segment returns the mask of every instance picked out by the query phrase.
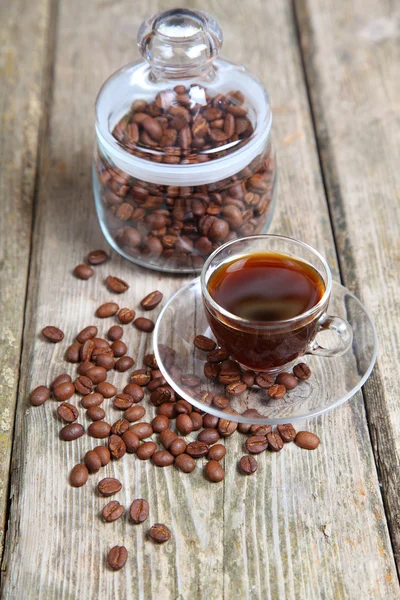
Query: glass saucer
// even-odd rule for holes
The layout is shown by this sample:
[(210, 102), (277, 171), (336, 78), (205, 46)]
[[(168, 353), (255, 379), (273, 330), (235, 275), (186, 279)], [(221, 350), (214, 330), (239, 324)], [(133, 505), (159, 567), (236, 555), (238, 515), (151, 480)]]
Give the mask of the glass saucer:
[[(310, 379), (306, 381), (301, 381), (295, 389), (286, 393), (285, 397), (279, 400), (269, 398), (266, 390), (256, 386), (249, 388), (240, 396), (235, 397), (229, 396), (230, 407), (241, 413), (248, 409), (257, 409), (260, 415), (256, 422), (263, 424), (276, 424), (292, 422), (317, 416), (334, 408), (348, 400), (358, 391), (368, 378), (376, 361), (377, 351), (377, 343), (374, 325), (364, 306), (351, 292), (338, 283), (333, 282), (328, 313), (345, 319), (352, 325), (354, 337), (351, 349), (340, 357), (322, 357), (314, 355), (306, 355), (296, 362), (307, 362), (312, 372)], [(163, 350), (163, 345), (172, 348), (175, 352), (174, 364), (180, 368), (184, 374), (195, 373), (201, 380), (200, 390), (226, 396), (224, 385), (206, 378), (203, 371), (207, 354), (195, 348), (192, 342), (197, 335), (203, 335), (215, 339), (206, 320), (201, 293), (200, 278), (196, 278), (176, 292), (167, 303), (158, 318), (154, 333), (154, 351), (159, 368), (167, 381), (180, 396), (198, 408), (219, 417), (226, 418), (227, 414), (212, 404), (208, 405), (201, 401), (197, 395), (198, 389), (191, 389), (182, 385)], [(254, 423), (254, 416), (250, 419), (239, 415), (229, 415), (230, 420), (246, 423)], [(323, 336), (329, 332), (323, 332), (317, 336), (318, 343), (329, 347), (329, 338)]]

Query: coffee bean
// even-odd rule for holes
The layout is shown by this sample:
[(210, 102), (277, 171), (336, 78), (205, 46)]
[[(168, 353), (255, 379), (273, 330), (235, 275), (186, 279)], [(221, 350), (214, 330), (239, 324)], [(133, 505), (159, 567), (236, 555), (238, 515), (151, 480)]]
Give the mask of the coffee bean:
[(65, 356), (65, 360), (68, 362), (73, 363), (78, 363), (79, 361), (79, 357), (81, 344), (77, 343), (73, 343), (67, 348)]
[(88, 253), (87, 257), (87, 261), (92, 265), (96, 266), (101, 264), (105, 262), (108, 258), (108, 257), (107, 253), (103, 250), (95, 250)]
[(111, 460), (111, 456), (109, 450), (106, 446), (102, 445), (101, 445), (94, 448), (93, 451), (97, 454), (101, 461), (102, 466), (106, 466), (110, 461)]
[(134, 322), (135, 327), (139, 330), (143, 332), (149, 333), (153, 331), (154, 327), (155, 326), (153, 321), (149, 319), (142, 317), (138, 317)]
[(159, 377), (154, 379), (154, 378), (150, 381), (147, 387), (150, 392), (152, 392), (156, 389), (161, 386), (165, 386), (166, 385), (166, 381), (164, 377), (162, 376)]
[(45, 386), (39, 386), (33, 390), (30, 394), (29, 399), (30, 404), (33, 406), (39, 406), (45, 403), (50, 397), (50, 390)]
[(81, 361), (90, 361), (95, 347), (94, 342), (92, 339), (87, 339), (82, 345), (80, 349), (80, 354), (79, 356)]
[(194, 343), (195, 347), (202, 351), (209, 352), (215, 350), (216, 346), (216, 342), (209, 338), (205, 336), (201, 335), (197, 335), (194, 339)]
[[(80, 375), (75, 381), (73, 385), (75, 386), (75, 390), (79, 393), (83, 395), (86, 395), (90, 393), (94, 389), (94, 385), (90, 378), (84, 375)], [(67, 384), (63, 384), (61, 385), (65, 385)], [(57, 391), (56, 389), (55, 392)]]
[(121, 340), (116, 340), (118, 341), (113, 342), (111, 346), (115, 358), (121, 357), (125, 355), (127, 351), (127, 347), (125, 343)]
[(158, 415), (152, 420), (151, 424), (154, 432), (156, 433), (160, 433), (165, 430), (169, 428), (169, 420), (166, 416), (162, 415)]
[(125, 372), (131, 368), (134, 364), (135, 363), (134, 359), (128, 356), (124, 356), (120, 358), (115, 362), (115, 370), (119, 372)]
[(162, 467), (170, 466), (174, 461), (174, 456), (169, 452), (165, 450), (157, 450), (152, 456), (152, 461), (155, 466)]
[(163, 294), (159, 291), (153, 291), (144, 298), (142, 299), (141, 304), (140, 302), (141, 306), (144, 310), (151, 310), (157, 307), (160, 302), (161, 302), (163, 298)]
[(92, 421), (103, 421), (106, 415), (105, 411), (99, 406), (94, 405), (94, 406), (89, 407), (86, 414)]
[(72, 381), (71, 377), (70, 375), (66, 373), (62, 373), (54, 379), (54, 381), (50, 384), (50, 388), (52, 391), (59, 385), (63, 383), (71, 383)]
[(207, 458), (210, 460), (220, 461), (221, 460), (225, 457), (226, 453), (226, 447), (221, 444), (214, 444), (209, 450), (207, 454)]
[(216, 363), (209, 362), (205, 362), (204, 367), (204, 375), (209, 379), (213, 380), (217, 379), (219, 375), (220, 369), (219, 365)]
[(130, 288), (129, 287), (128, 283), (121, 279), (113, 276), (108, 276), (105, 281), (109, 289), (115, 293), (119, 294), (124, 292), (128, 290)]
[(173, 440), (177, 438), (177, 435), (169, 429), (166, 429), (160, 433), (160, 442), (164, 447), (168, 451)]
[(76, 487), (80, 487), (86, 484), (89, 475), (88, 468), (83, 464), (76, 464), (70, 474), (70, 482), (71, 486)]
[(91, 407), (95, 406), (99, 406), (104, 401), (104, 397), (101, 394), (97, 393), (92, 393), (85, 396), (81, 399), (81, 404), (83, 408), (88, 409)]
[(116, 421), (113, 424), (111, 428), (111, 433), (117, 435), (122, 436), (124, 432), (128, 430), (130, 426), (130, 422), (126, 419), (125, 418), (121, 418)]
[(124, 514), (125, 510), (123, 506), (118, 502), (118, 501), (114, 500), (105, 505), (102, 511), (102, 515), (105, 522), (113, 522), (117, 520)]
[(61, 440), (66, 441), (72, 441), (77, 439), (83, 435), (85, 431), (82, 425), (77, 423), (72, 423), (63, 427), (60, 431), (59, 436)]
[(275, 432), (272, 432), (267, 434), (266, 439), (267, 437), (268, 446), (269, 450), (274, 452), (278, 452), (283, 449), (284, 444), (279, 434)]
[(117, 493), (122, 489), (122, 485), (120, 481), (115, 478), (104, 478), (99, 482), (97, 487), (100, 494), (106, 497), (113, 495)]
[(213, 397), (213, 404), (218, 408), (222, 410), (223, 410), (229, 406), (229, 400), (225, 396), (219, 395), (217, 395)]
[(199, 413), (193, 412), (189, 415), (192, 421), (193, 427), (193, 431), (197, 431), (201, 429), (203, 425), (203, 418)]
[[(256, 420), (260, 416), (259, 412), (255, 409), (246, 409), (242, 414), (243, 417), (249, 418), (253, 418)], [(238, 426), (238, 431), (242, 433), (248, 433), (253, 425), (248, 423), (239, 423)]]
[(144, 369), (136, 369), (131, 375), (131, 382), (140, 386), (146, 386), (151, 380), (151, 376), (149, 372)]
[(250, 434), (253, 435), (262, 435), (266, 436), (267, 434), (272, 432), (272, 427), (269, 425), (263, 425), (255, 424), (250, 427)]
[(150, 398), (150, 402), (155, 406), (159, 406), (165, 402), (167, 402), (171, 400), (171, 392), (163, 386), (156, 389), (151, 393)]
[(106, 438), (110, 435), (111, 427), (109, 424), (103, 421), (97, 421), (90, 424), (87, 430), (88, 435), (95, 438), (102, 439)]
[(123, 335), (123, 328), (118, 325), (114, 325), (109, 329), (108, 334), (107, 333), (108, 337), (111, 341), (116, 341), (120, 339)]
[(236, 382), (230, 383), (226, 386), (226, 393), (231, 395), (234, 396), (238, 396), (244, 393), (247, 389), (247, 385), (244, 383), (240, 381)]
[(209, 445), (204, 442), (199, 441), (195, 441), (188, 444), (185, 452), (194, 458), (199, 458), (204, 456), (208, 453), (209, 449)]
[(77, 342), (81, 343), (82, 344), (86, 341), (88, 340), (96, 337), (98, 332), (98, 328), (95, 326), (91, 325), (86, 327), (82, 330), (80, 331), (76, 337)]
[(152, 369), (156, 369), (158, 368), (156, 359), (154, 354), (153, 353), (149, 353), (144, 356), (143, 361), (144, 364)]
[[(145, 415), (146, 411), (144, 407), (137, 405), (126, 409), (123, 416), (130, 423), (138, 421)], [(153, 426), (153, 430), (155, 431), (154, 428)]]
[(275, 384), (268, 388), (268, 396), (271, 398), (275, 399), (279, 399), (283, 398), (286, 392), (286, 389), (284, 385)]
[(180, 434), (184, 436), (185, 436), (190, 434), (193, 430), (193, 425), (192, 421), (189, 416), (190, 415), (184, 414), (179, 414), (177, 418), (176, 419), (176, 427)]
[(201, 382), (199, 377), (192, 373), (188, 374), (183, 374), (181, 377), (181, 383), (186, 386), (191, 388), (199, 386)]
[(228, 359), (229, 355), (225, 350), (221, 349), (217, 349), (212, 351), (207, 354), (207, 361), (213, 363), (218, 363)]
[(156, 414), (161, 416), (165, 416), (169, 419), (173, 419), (177, 416), (175, 403), (171, 402), (167, 402), (157, 407)]
[(192, 405), (190, 403), (183, 399), (176, 401), (175, 406), (177, 414), (185, 414), (189, 415), (192, 413), (193, 409)]
[(125, 431), (122, 435), (122, 438), (125, 444), (126, 448), (126, 452), (131, 453), (135, 453), (138, 448), (139, 448), (140, 444), (140, 440), (136, 434), (128, 429), (129, 430)]
[(92, 382), (95, 385), (106, 380), (107, 374), (107, 372), (105, 368), (100, 366), (96, 366), (94, 367), (93, 367), (87, 371), (87, 376)]
[(120, 322), (120, 323), (125, 324), (132, 322), (135, 317), (136, 314), (134, 310), (127, 308), (123, 308), (119, 310), (117, 317)]
[(64, 334), (59, 328), (52, 326), (46, 326), (42, 331), (43, 336), (49, 341), (53, 343), (58, 343), (63, 340), (64, 336)]
[(118, 460), (124, 456), (126, 452), (126, 447), (125, 443), (122, 438), (118, 435), (112, 434), (109, 438), (108, 446), (110, 451), (111, 456), (115, 459)]
[(249, 455), (245, 455), (240, 459), (239, 466), (241, 472), (246, 475), (250, 475), (256, 472), (257, 468), (258, 468), (258, 464), (256, 460), (253, 456)]
[(77, 373), (78, 371), (79, 375), (83, 375), (86, 376), (87, 372), (92, 368), (95, 366), (93, 362), (86, 360), (80, 364), (77, 370)]
[[(228, 419), (220, 418), (218, 424), (218, 431), (222, 437), (228, 437), (232, 435), (237, 429), (238, 423)], [(227, 414), (239, 414), (235, 410), (228, 407), (223, 412)]]
[(149, 513), (149, 506), (148, 502), (144, 499), (135, 499), (132, 503), (130, 507), (130, 518), (134, 524), (138, 524), (142, 523), (148, 519)]
[(308, 366), (304, 363), (299, 363), (293, 368), (293, 372), (294, 374), (298, 379), (303, 381), (308, 379), (311, 375), (311, 371)]
[(247, 439), (245, 444), (248, 452), (252, 454), (258, 454), (266, 450), (268, 443), (266, 437), (262, 435), (258, 436), (252, 436)]
[(175, 457), (185, 452), (186, 450), (187, 445), (185, 441), (181, 438), (176, 437), (178, 438), (173, 439), (169, 447), (169, 452)]
[(185, 473), (191, 473), (195, 468), (196, 467), (194, 459), (192, 457), (185, 453), (176, 456), (174, 464), (178, 469)]
[(102, 464), (101, 460), (99, 456), (95, 451), (91, 450), (86, 453), (84, 458), (84, 462), (89, 472), (92, 473), (98, 472), (102, 465)]
[(155, 523), (150, 529), (148, 533), (149, 537), (156, 543), (164, 543), (171, 538), (171, 531), (164, 525), (159, 523)]
[(255, 373), (250, 370), (246, 370), (248, 371), (244, 371), (241, 375), (241, 381), (247, 385), (248, 387), (252, 387), (254, 385), (255, 381)]
[(296, 436), (296, 432), (292, 424), (283, 424), (277, 426), (277, 429), (280, 436), (285, 443), (288, 443), (294, 440)]
[(97, 311), (96, 312), (96, 316), (100, 318), (106, 318), (114, 315), (118, 312), (119, 308), (118, 304), (114, 302), (107, 302), (98, 307)]
[(113, 355), (103, 353), (97, 356), (96, 357), (96, 365), (99, 366), (103, 367), (108, 371), (114, 368), (115, 364), (115, 361)]
[(291, 390), (295, 388), (298, 384), (297, 378), (288, 373), (281, 373), (277, 376), (276, 380), (276, 384), (283, 385), (287, 390)]
[(210, 460), (205, 466), (205, 474), (208, 479), (212, 482), (219, 482), (223, 480), (225, 476), (225, 472), (223, 468), (220, 463), (216, 460)]
[(121, 410), (126, 410), (130, 408), (133, 404), (134, 403), (133, 399), (130, 395), (123, 393), (118, 393), (115, 397), (113, 401), (113, 404), (114, 408)]
[(57, 412), (60, 417), (67, 423), (71, 423), (75, 421), (78, 417), (79, 413), (78, 414), (78, 409), (73, 405), (69, 403), (64, 402), (58, 407)]
[(116, 395), (117, 391), (116, 387), (110, 383), (105, 381), (104, 382), (100, 382), (96, 387), (96, 392), (101, 394), (104, 398), (110, 398)]
[[(124, 390), (124, 394), (125, 394), (129, 395), (132, 399), (134, 403), (139, 403), (144, 397), (144, 392), (142, 388), (138, 384), (134, 383), (130, 383), (125, 386)], [(132, 381), (132, 376), (131, 379)]]
[(215, 443), (220, 439), (220, 435), (217, 429), (213, 428), (205, 428), (199, 434), (197, 438), (199, 441), (204, 442), (209, 445), (211, 445)]
[(110, 567), (112, 569), (116, 572), (125, 566), (128, 556), (127, 549), (123, 546), (115, 546), (109, 551), (107, 560)]
[(156, 444), (153, 442), (145, 442), (137, 449), (136, 453), (137, 457), (141, 460), (148, 460), (155, 452), (157, 448)]
[(274, 380), (273, 376), (267, 373), (260, 373), (256, 375), (255, 381), (258, 386), (263, 389), (268, 389), (274, 384)]
[(162, 378), (163, 377), (161, 371), (158, 369), (152, 369), (151, 374), (151, 379), (152, 381), (156, 379)]
[(141, 440), (148, 438), (153, 434), (153, 430), (151, 425), (149, 424), (151, 423), (144, 422), (140, 422), (130, 426), (130, 431), (133, 431), (138, 437)]
[(296, 445), (303, 449), (312, 450), (316, 449), (320, 445), (320, 440), (318, 436), (310, 432), (305, 431), (301, 431), (296, 434), (295, 441)]
[(94, 272), (92, 268), (88, 265), (84, 264), (80, 264), (75, 267), (73, 272), (76, 277), (83, 280), (87, 280), (93, 276)]

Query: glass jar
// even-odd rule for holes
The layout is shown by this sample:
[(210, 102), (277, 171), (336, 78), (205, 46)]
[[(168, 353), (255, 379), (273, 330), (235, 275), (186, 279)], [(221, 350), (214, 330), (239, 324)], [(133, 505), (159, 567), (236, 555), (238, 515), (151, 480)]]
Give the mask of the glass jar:
[(96, 147), (93, 172), (94, 195), (98, 217), (104, 234), (111, 246), (128, 259), (142, 266), (168, 272), (191, 272), (200, 270), (206, 257), (220, 245), (234, 239), (267, 231), (274, 208), (276, 192), (276, 166), (270, 138), (272, 117), (268, 96), (260, 80), (243, 67), (217, 57), (222, 46), (222, 33), (216, 21), (205, 12), (189, 9), (174, 9), (153, 15), (143, 23), (138, 32), (138, 45), (145, 60), (121, 68), (103, 84), (96, 102)]

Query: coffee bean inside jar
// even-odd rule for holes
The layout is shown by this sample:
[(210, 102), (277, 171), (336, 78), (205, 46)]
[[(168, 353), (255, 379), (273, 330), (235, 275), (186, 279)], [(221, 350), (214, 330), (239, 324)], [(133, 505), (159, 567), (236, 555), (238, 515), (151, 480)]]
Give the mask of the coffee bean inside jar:
[[(276, 172), (274, 155), (270, 144), (271, 112), (268, 97), (260, 81), (242, 67), (237, 67), (218, 57), (222, 42), (222, 34), (217, 23), (207, 13), (186, 9), (178, 9), (157, 14), (143, 23), (138, 36), (138, 45), (146, 62), (126, 66), (111, 77), (102, 88), (97, 101), (97, 147), (94, 167), (94, 187), (97, 212), (105, 235), (116, 250), (138, 264), (171, 272), (190, 272), (201, 269), (206, 257), (219, 246), (228, 241), (266, 231), (273, 212)], [(178, 23), (187, 33), (184, 40), (175, 38)]]

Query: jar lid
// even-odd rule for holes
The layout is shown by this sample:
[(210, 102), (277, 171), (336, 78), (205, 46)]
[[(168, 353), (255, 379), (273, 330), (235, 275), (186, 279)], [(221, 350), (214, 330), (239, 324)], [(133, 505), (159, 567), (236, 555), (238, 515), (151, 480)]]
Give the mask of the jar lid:
[(243, 67), (217, 57), (222, 44), (222, 33), (216, 21), (205, 12), (188, 9), (175, 9), (156, 14), (145, 21), (139, 29), (138, 44), (145, 61), (125, 66), (110, 77), (100, 90), (96, 104), (96, 131), (100, 151), (121, 170), (136, 178), (157, 184), (174, 185), (201, 185), (216, 182), (235, 175), (252, 162), (265, 148), (270, 131), (272, 118), (268, 96), (260, 80)]

